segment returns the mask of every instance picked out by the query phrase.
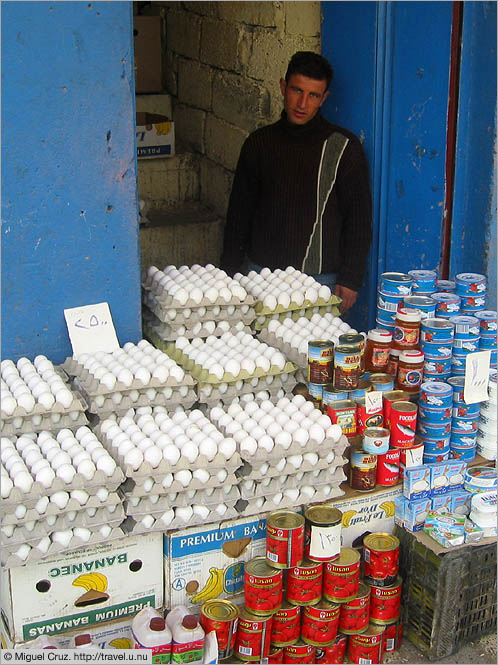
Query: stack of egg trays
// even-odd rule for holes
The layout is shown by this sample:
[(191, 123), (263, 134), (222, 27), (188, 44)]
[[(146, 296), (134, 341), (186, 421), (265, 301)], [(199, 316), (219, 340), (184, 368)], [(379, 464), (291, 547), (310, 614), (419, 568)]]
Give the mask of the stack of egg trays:
[[(189, 408), (197, 401), (194, 378), (186, 374), (182, 382), (175, 381), (170, 375), (165, 383), (153, 377), (146, 385), (136, 378), (130, 387), (117, 380), (112, 392), (94, 377), (75, 359), (68, 357), (63, 365), (68, 374), (74, 377), (73, 382), (75, 386), (83, 395), (88, 405), (87, 410), (103, 419), (109, 414), (122, 414), (131, 408), (135, 409), (142, 406), (164, 406), (168, 408), (173, 408), (179, 405)], [(147, 396), (146, 391), (151, 388), (156, 389), (156, 396), (152, 400)], [(122, 394), (122, 398), (117, 404), (113, 399), (113, 395), (118, 392)], [(138, 398), (134, 400), (130, 396), (135, 390), (139, 393)]]
[(283, 373), (278, 375), (269, 375), (233, 383), (226, 384), (226, 390), (222, 390), (220, 386), (212, 383), (199, 383), (197, 387), (199, 403), (208, 407), (216, 405), (220, 402), (225, 405), (230, 404), (236, 398), (246, 394), (256, 394), (262, 391), (268, 392), (270, 396), (274, 397), (280, 394), (280, 391), (287, 395), (291, 394), (293, 389), (297, 382), (295, 373), (288, 374)]
[[(199, 326), (187, 329), (184, 325), (173, 325), (160, 321), (155, 314), (144, 308), (142, 314), (144, 335), (148, 337), (156, 347), (162, 350), (163, 343), (173, 341), (180, 336), (184, 336), (191, 340), (195, 337), (205, 338), (210, 335), (219, 336), (231, 329), (235, 329), (250, 333), (252, 332), (250, 325), (240, 320), (231, 324), (226, 320), (217, 322), (210, 320), (204, 320), (199, 322)], [(222, 324), (227, 323), (228, 327)]]
[(281, 338), (278, 337), (273, 333), (264, 328), (258, 335), (258, 339), (280, 350), (287, 358), (301, 369), (307, 370), (308, 364), (308, 355), (305, 353), (299, 353), (297, 349), (288, 343), (284, 343)]
[(257, 315), (252, 325), (254, 331), (260, 331), (266, 328), (271, 320), (278, 320), (281, 322), (288, 318), (295, 320), (301, 317), (311, 318), (316, 313), (323, 315), (327, 313), (331, 313), (335, 316), (340, 316), (338, 305), (342, 300), (336, 296), (332, 296), (328, 301), (320, 298), (316, 303), (306, 300), (302, 306), (299, 306), (295, 303), (291, 302), (290, 306), (284, 309), (280, 304), (273, 311), (266, 307), (263, 307), (261, 302), (257, 302), (255, 307)]

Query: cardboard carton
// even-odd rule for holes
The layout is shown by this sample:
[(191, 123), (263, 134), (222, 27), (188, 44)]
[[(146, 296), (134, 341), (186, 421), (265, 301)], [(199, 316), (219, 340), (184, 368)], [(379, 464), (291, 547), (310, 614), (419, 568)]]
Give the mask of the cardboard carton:
[(164, 116), (141, 112), (136, 113), (136, 129), (137, 159), (163, 158), (175, 155), (175, 142), (174, 123)]

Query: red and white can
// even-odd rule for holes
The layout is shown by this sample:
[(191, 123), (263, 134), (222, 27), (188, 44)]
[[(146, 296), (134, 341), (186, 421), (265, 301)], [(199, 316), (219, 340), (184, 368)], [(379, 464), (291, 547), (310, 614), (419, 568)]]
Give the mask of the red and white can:
[(244, 578), (244, 585), (245, 607), (249, 612), (260, 615), (270, 615), (280, 608), (283, 598), (283, 571), (278, 569), (272, 568), (268, 563), (265, 557), (259, 556), (252, 559), (245, 565)]
[(333, 644), (322, 648), (317, 648), (316, 661), (317, 663), (330, 664), (343, 664), (345, 659), (348, 637), (349, 636), (338, 633)]
[(377, 455), (376, 484), (382, 486), (390, 486), (394, 485), (398, 482), (400, 473), (400, 448), (390, 448), (386, 453)]
[(337, 635), (340, 610), (341, 605), (332, 603), (322, 599), (317, 605), (304, 607), (303, 611), (301, 631), (301, 638), (303, 642), (310, 644), (316, 647), (323, 646), (327, 646), (333, 643)]
[(370, 533), (364, 537), (363, 544), (364, 570), (363, 568), (364, 579), (367, 584), (372, 585), (386, 587), (392, 586), (396, 581), (398, 576), (399, 552), (400, 543), (398, 538), (393, 535), (385, 533)]
[(370, 621), (375, 624), (384, 625), (390, 624), (398, 619), (400, 611), (401, 601), (402, 580), (399, 575), (392, 586), (375, 586), (371, 585), (370, 608)]
[(266, 557), (270, 565), (277, 568), (289, 568), (298, 565), (302, 562), (304, 554), (304, 540), (305, 520), (303, 515), (289, 510), (281, 510), (270, 514), (267, 519), (266, 542)]
[(363, 665), (378, 664), (382, 663), (382, 637), (385, 627), (376, 625), (370, 624), (364, 633), (351, 636), (348, 641), (348, 658), (349, 662)]
[(390, 422), (390, 432), (391, 430), (390, 444), (392, 447), (405, 448), (411, 447), (414, 443), (417, 418), (417, 404), (407, 401), (400, 401), (391, 404)]
[(403, 481), (404, 473), (404, 469), (422, 465), (423, 461), (424, 446), (424, 442), (422, 441), (416, 435), (414, 445), (409, 448), (399, 448), (400, 452), (400, 472), (399, 479)]
[(215, 630), (218, 646), (218, 658), (221, 660), (231, 656), (233, 652), (237, 629), (239, 612), (237, 607), (228, 600), (218, 599), (212, 599), (205, 602), (201, 607), (200, 620), (200, 624), (206, 634)]
[(383, 401), (384, 423), (383, 427), (390, 428), (391, 412), (391, 408), (393, 403), (401, 401), (409, 401), (409, 395), (406, 391), (398, 390), (394, 390), (383, 393)]
[(270, 652), (268, 656), (268, 661), (267, 661), (269, 665), (281, 665), (284, 661), (284, 647), (276, 647), (272, 646), (270, 649)]
[(356, 403), (352, 400), (342, 400), (340, 401), (332, 402), (327, 405), (327, 413), (333, 424), (339, 424), (344, 435), (349, 438), (356, 436), (357, 426)]
[(282, 606), (273, 616), (271, 639), (272, 645), (282, 647), (288, 646), (297, 642), (300, 636), (301, 616), (301, 607), (290, 604), (284, 601)]
[(350, 635), (362, 633), (368, 628), (369, 620), (370, 588), (362, 582), (360, 582), (359, 589), (357, 596), (353, 599), (343, 603), (340, 606), (339, 624), (338, 628), (339, 632)]
[(330, 601), (339, 603), (351, 600), (356, 597), (359, 589), (360, 579), (360, 556), (359, 552), (352, 548), (341, 548), (340, 554), (339, 558), (331, 562), (325, 562), (324, 567), (323, 594), (326, 599)]
[(259, 662), (263, 659), (268, 657), (270, 646), (272, 616), (263, 617), (255, 615), (242, 608), (239, 616), (239, 620), (235, 643), (235, 654), (239, 659), (250, 662)]
[(300, 641), (293, 645), (284, 648), (284, 658), (283, 662), (286, 664), (292, 664), (296, 663), (305, 664), (315, 664), (316, 649), (313, 645), (306, 644)]
[(400, 618), (386, 625), (385, 626), (385, 630), (383, 634), (383, 638), (382, 649), (383, 653), (390, 652), (397, 650), (401, 647), (402, 642), (403, 626), (402, 619)]
[(357, 435), (362, 434), (368, 428), (378, 428), (383, 426), (383, 410), (382, 403), (375, 411), (368, 413), (366, 409), (365, 398), (354, 399), (357, 405), (356, 410), (357, 429), (356, 430)]
[(320, 601), (322, 594), (323, 563), (305, 559), (300, 566), (296, 566), (288, 570), (286, 578), (286, 597), (289, 603), (293, 605), (300, 606), (312, 605)]

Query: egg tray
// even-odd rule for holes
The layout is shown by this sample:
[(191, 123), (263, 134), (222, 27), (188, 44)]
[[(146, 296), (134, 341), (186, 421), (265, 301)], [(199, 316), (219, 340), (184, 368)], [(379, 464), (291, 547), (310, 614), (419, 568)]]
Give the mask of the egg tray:
[(117, 505), (123, 502), (118, 492), (114, 491), (109, 493), (108, 497), (102, 502), (96, 494), (89, 496), (85, 504), (81, 504), (71, 496), (65, 508), (61, 509), (54, 502), (49, 502), (46, 509), (43, 513), (39, 513), (35, 508), (29, 508), (22, 519), (18, 519), (14, 512), (6, 513), (2, 505), (1, 516), (2, 526), (6, 526), (10, 525), (21, 526), (27, 522), (42, 520), (52, 516), (64, 515), (71, 512), (77, 512), (91, 508), (100, 509), (108, 506)]
[(130, 409), (134, 409), (144, 406), (163, 406), (168, 409), (181, 405), (187, 408), (191, 408), (198, 398), (194, 389), (190, 387), (189, 388), (186, 396), (182, 396), (179, 392), (178, 388), (173, 388), (173, 392), (172, 396), (168, 398), (162, 393), (158, 393), (154, 399), (150, 400), (144, 392), (140, 393), (137, 400), (133, 400), (125, 394), (122, 400), (117, 405), (112, 399), (112, 397), (106, 397), (103, 405), (98, 405), (95, 401), (95, 397), (88, 396), (88, 411), (102, 418), (106, 418), (110, 414), (123, 414)]
[(67, 515), (60, 515), (56, 520), (54, 524), (48, 524), (46, 520), (38, 520), (32, 530), (28, 530), (25, 525), (15, 527), (12, 536), (8, 537), (2, 533), (0, 537), (0, 543), (12, 552), (21, 544), (39, 540), (43, 537), (49, 535), (55, 531), (65, 530), (80, 527), (86, 528), (107, 525), (112, 528), (117, 527), (122, 523), (126, 516), (122, 503), (115, 508), (114, 512), (109, 512), (108, 508), (99, 508), (94, 516), (89, 516), (84, 509), (79, 511), (76, 516), (72, 521), (68, 519)]
[(291, 463), (287, 462), (285, 466), (280, 470), (274, 467), (270, 466), (266, 473), (262, 474), (259, 469), (259, 467), (252, 467), (252, 465), (246, 462), (239, 470), (239, 472), (244, 479), (249, 479), (260, 480), (264, 478), (282, 475), (291, 475), (299, 472), (300, 471), (306, 472), (307, 471), (324, 469), (329, 467), (331, 464), (324, 459), (319, 459), (317, 463), (313, 464), (307, 461), (303, 461), (300, 467), (296, 469)]
[(229, 507), (223, 515), (219, 515), (215, 510), (210, 511), (209, 515), (204, 519), (194, 514), (187, 522), (176, 517), (167, 525), (159, 519), (155, 518), (155, 522), (150, 528), (146, 528), (141, 522), (136, 520), (130, 516), (123, 522), (122, 527), (129, 535), (136, 535), (158, 531), (164, 532), (170, 530), (202, 525), (212, 523), (218, 523), (223, 520), (228, 520), (240, 517), (239, 513), (235, 507)]
[(340, 316), (340, 311), (336, 304), (331, 305), (323, 306), (315, 306), (290, 310), (286, 310), (282, 312), (274, 312), (265, 315), (261, 314), (256, 317), (252, 324), (253, 330), (260, 331), (266, 328), (271, 320), (275, 320), (277, 318), (281, 322), (290, 317), (294, 321), (303, 316), (309, 319), (316, 313), (323, 315), (327, 313), (331, 313), (335, 316)]
[(296, 348), (289, 344), (283, 342), (281, 338), (278, 337), (273, 333), (267, 330), (263, 330), (259, 333), (258, 338), (269, 345), (279, 349), (285, 356), (300, 368), (307, 368), (308, 364), (308, 353), (300, 353)]
[(234, 504), (241, 497), (238, 485), (234, 485), (228, 493), (224, 493), (223, 488), (216, 488), (210, 496), (206, 495), (205, 490), (200, 490), (196, 491), (193, 497), (189, 497), (186, 491), (176, 493), (176, 499), (171, 500), (169, 495), (174, 493), (168, 493), (168, 495), (159, 495), (158, 501), (154, 503), (150, 500), (150, 495), (146, 497), (139, 497), (139, 503), (133, 506), (130, 500), (124, 499), (124, 508), (126, 515), (131, 516), (137, 515), (162, 513), (166, 510), (173, 507), (183, 507), (198, 504), (209, 506), (221, 503), (230, 504)]
[(176, 315), (172, 320), (167, 313), (173, 308), (165, 308), (156, 300), (143, 300), (144, 306), (142, 309), (143, 318), (154, 327), (160, 323), (169, 327), (173, 330), (177, 330), (181, 325), (187, 328), (192, 328), (196, 323), (206, 321), (213, 321), (217, 323), (221, 321), (226, 321), (231, 324), (235, 324), (241, 321), (249, 327), (256, 317), (255, 309), (251, 306), (248, 311), (242, 312), (239, 305), (232, 314), (228, 312), (228, 305), (221, 307), (219, 313), (215, 314), (211, 308), (205, 308), (205, 312), (202, 316), (198, 313), (200, 308), (192, 309), (190, 317), (185, 317), (183, 313), (183, 309), (176, 310)]
[[(194, 477), (186, 488), (178, 481), (174, 480), (170, 486), (166, 488), (159, 482), (149, 476), (145, 476), (137, 479), (127, 478), (121, 487), (121, 491), (126, 494), (127, 498), (134, 496), (140, 497), (155, 494), (163, 495), (169, 493), (178, 493), (185, 492), (189, 490), (203, 490), (209, 488), (217, 488), (225, 486), (227, 484), (233, 485), (239, 483), (239, 479), (233, 471), (228, 473), (227, 477), (222, 483), (217, 479), (215, 475), (210, 475), (209, 481), (203, 482)], [(153, 484), (149, 489), (145, 489), (144, 482), (148, 480), (154, 480)]]
[[(249, 501), (242, 499), (238, 502), (237, 509), (240, 516), (248, 516), (257, 514), (268, 511), (272, 512), (276, 510), (289, 509), (295, 509), (302, 505), (308, 505), (310, 502), (309, 496), (300, 496), (294, 501), (286, 497), (278, 503), (274, 503), (271, 497), (265, 497), (263, 503), (260, 502), (262, 497), (253, 499)], [(331, 491), (326, 495), (323, 491), (315, 493), (312, 498), (313, 502), (327, 501), (345, 495), (344, 491), (339, 484), (331, 487)]]
[(155, 289), (142, 282), (142, 293), (145, 298), (147, 294), (153, 294), (157, 300), (162, 306), (177, 309), (184, 309), (186, 308), (193, 309), (201, 307), (206, 307), (222, 306), (226, 307), (230, 305), (240, 306), (247, 305), (254, 307), (256, 302), (253, 296), (248, 293), (245, 299), (241, 301), (239, 298), (233, 297), (228, 301), (219, 297), (213, 302), (206, 298), (202, 298), (200, 302), (189, 299), (183, 304), (167, 293), (166, 289), (159, 285)]
[[(276, 376), (271, 384), (266, 383), (265, 376), (259, 379), (254, 387), (249, 381), (244, 381), (240, 389), (236, 388), (235, 385), (229, 385), (225, 392), (220, 392), (219, 388), (215, 387), (210, 383), (206, 384), (199, 383), (197, 387), (199, 402), (211, 406), (221, 400), (224, 404), (231, 403), (235, 398), (245, 394), (256, 393), (262, 391), (267, 391), (271, 396), (275, 396), (281, 389), (290, 394), (296, 384), (295, 375), (291, 373), (286, 379), (282, 379), (280, 374)], [(209, 386), (212, 390), (207, 397), (202, 393), (205, 391), (205, 386)]]
[[(195, 504), (191, 501), (184, 506), (172, 505), (167, 505), (161, 509), (157, 508), (157, 505), (151, 510), (139, 512), (127, 513), (126, 519), (131, 518), (138, 523), (146, 516), (150, 515), (155, 519), (160, 518), (165, 512), (171, 508), (176, 512), (176, 508), (187, 507), (191, 507)], [(220, 503), (224, 503), (230, 511), (235, 511), (235, 504), (239, 501), (240, 497), (234, 499), (229, 501), (221, 501), (216, 504), (210, 504), (206, 506), (211, 513), (215, 512), (215, 506)], [(180, 520), (184, 526), (185, 524), (184, 520)], [(196, 517), (197, 521), (203, 518)]]
[[(286, 489), (299, 489), (306, 485), (311, 485), (317, 489), (327, 485), (333, 485), (342, 482), (348, 478), (344, 472), (343, 467), (347, 461), (343, 458), (339, 458), (335, 464), (320, 471), (319, 477), (314, 477), (311, 472), (305, 472), (304, 477), (299, 480), (297, 478), (298, 472), (284, 476), (277, 476), (263, 479), (258, 481), (254, 481), (255, 485), (251, 490), (244, 487), (243, 482), (239, 485), (241, 498), (245, 500), (273, 495)], [(264, 486), (263, 482), (269, 480), (270, 482)]]
[(314, 302), (310, 301), (309, 299), (305, 299), (303, 303), (299, 305), (294, 301), (290, 302), (289, 306), (285, 307), (278, 305), (274, 310), (264, 306), (262, 301), (257, 301), (255, 304), (255, 310), (257, 315), (270, 315), (284, 313), (299, 310), (318, 307), (323, 307), (340, 304), (342, 301), (338, 296), (332, 295), (329, 299), (319, 298)]
[[(216, 326), (213, 332), (207, 330), (203, 325), (199, 331), (194, 332), (192, 328), (184, 328), (181, 332), (174, 330), (166, 324), (153, 325), (150, 321), (147, 323), (143, 322), (143, 335), (157, 348), (163, 351), (162, 344), (174, 342), (179, 336), (183, 336), (189, 339), (200, 338), (204, 339), (211, 335), (219, 337), (228, 331)], [(252, 330), (248, 325), (244, 325), (242, 331), (247, 333), (252, 334)]]
[(84, 411), (79, 411), (78, 416), (75, 420), (68, 415), (63, 414), (58, 422), (53, 422), (50, 414), (43, 415), (40, 423), (34, 424), (32, 417), (25, 417), (17, 416), (23, 420), (19, 425), (15, 422), (16, 418), (12, 418), (7, 421), (0, 420), (0, 429), (3, 436), (19, 436), (29, 433), (37, 433), (45, 430), (52, 432), (56, 432), (64, 428), (75, 430), (82, 426), (88, 424), (88, 419)]

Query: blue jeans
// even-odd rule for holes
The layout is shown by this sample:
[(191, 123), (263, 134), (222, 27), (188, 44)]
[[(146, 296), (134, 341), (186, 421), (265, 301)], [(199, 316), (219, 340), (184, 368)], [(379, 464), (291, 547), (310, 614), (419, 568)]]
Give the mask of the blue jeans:
[[(333, 295), (335, 287), (337, 278), (337, 273), (323, 273), (316, 275), (311, 275), (315, 280), (321, 284), (328, 285)], [(258, 273), (263, 269), (263, 266), (255, 263), (249, 259), (247, 259), (246, 274), (250, 271), (254, 271)]]

